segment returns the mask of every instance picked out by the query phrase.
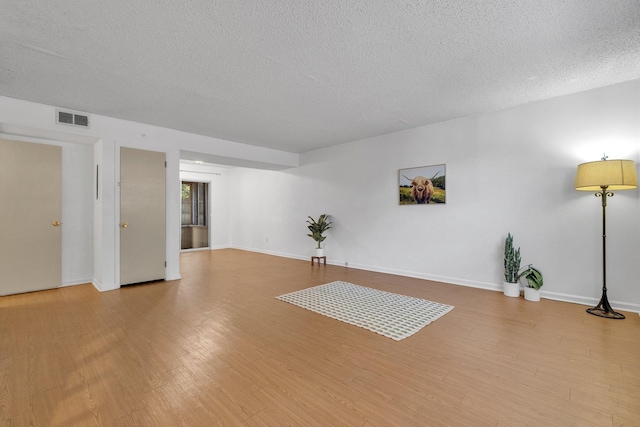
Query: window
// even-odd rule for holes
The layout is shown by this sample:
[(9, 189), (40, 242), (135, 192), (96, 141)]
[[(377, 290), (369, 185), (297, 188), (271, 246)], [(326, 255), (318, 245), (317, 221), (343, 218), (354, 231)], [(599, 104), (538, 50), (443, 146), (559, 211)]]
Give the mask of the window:
[(208, 210), (208, 183), (190, 182), (182, 181), (182, 210), (181, 221), (182, 225), (194, 225), (207, 226)]

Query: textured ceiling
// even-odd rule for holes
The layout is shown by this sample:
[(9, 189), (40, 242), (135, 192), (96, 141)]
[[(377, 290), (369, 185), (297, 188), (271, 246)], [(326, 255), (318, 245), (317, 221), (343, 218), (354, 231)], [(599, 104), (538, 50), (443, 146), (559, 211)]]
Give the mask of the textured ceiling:
[(495, 0), (491, 1), (305, 0), (254, 1), (177, 0), (2, 0), (0, 16), (0, 95), (181, 130), (296, 153), (463, 116), (485, 112), (634, 79), (640, 78), (640, 0)]

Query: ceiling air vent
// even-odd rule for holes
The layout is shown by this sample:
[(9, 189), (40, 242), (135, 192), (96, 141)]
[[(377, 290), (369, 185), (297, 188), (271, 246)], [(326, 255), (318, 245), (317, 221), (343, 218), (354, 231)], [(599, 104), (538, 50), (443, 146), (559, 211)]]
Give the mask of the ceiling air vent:
[(62, 124), (70, 125), (88, 128), (89, 126), (89, 119), (88, 115), (78, 114), (73, 112), (58, 110), (56, 112), (56, 122)]

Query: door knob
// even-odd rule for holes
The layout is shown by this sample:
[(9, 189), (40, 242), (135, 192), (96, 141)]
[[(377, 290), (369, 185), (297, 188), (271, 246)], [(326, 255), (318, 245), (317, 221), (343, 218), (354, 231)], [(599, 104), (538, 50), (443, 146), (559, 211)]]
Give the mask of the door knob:
[(51, 224), (56, 227), (57, 227), (61, 225), (61, 222), (57, 221), (55, 221)]
[(122, 228), (128, 228), (128, 223), (122, 223)]

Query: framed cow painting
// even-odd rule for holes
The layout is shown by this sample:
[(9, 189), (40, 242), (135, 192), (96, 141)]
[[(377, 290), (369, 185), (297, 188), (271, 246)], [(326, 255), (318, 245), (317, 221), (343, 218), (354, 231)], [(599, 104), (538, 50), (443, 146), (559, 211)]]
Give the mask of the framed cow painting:
[(443, 204), (446, 203), (446, 164), (434, 165), (401, 169), (398, 170), (399, 193), (399, 205)]

